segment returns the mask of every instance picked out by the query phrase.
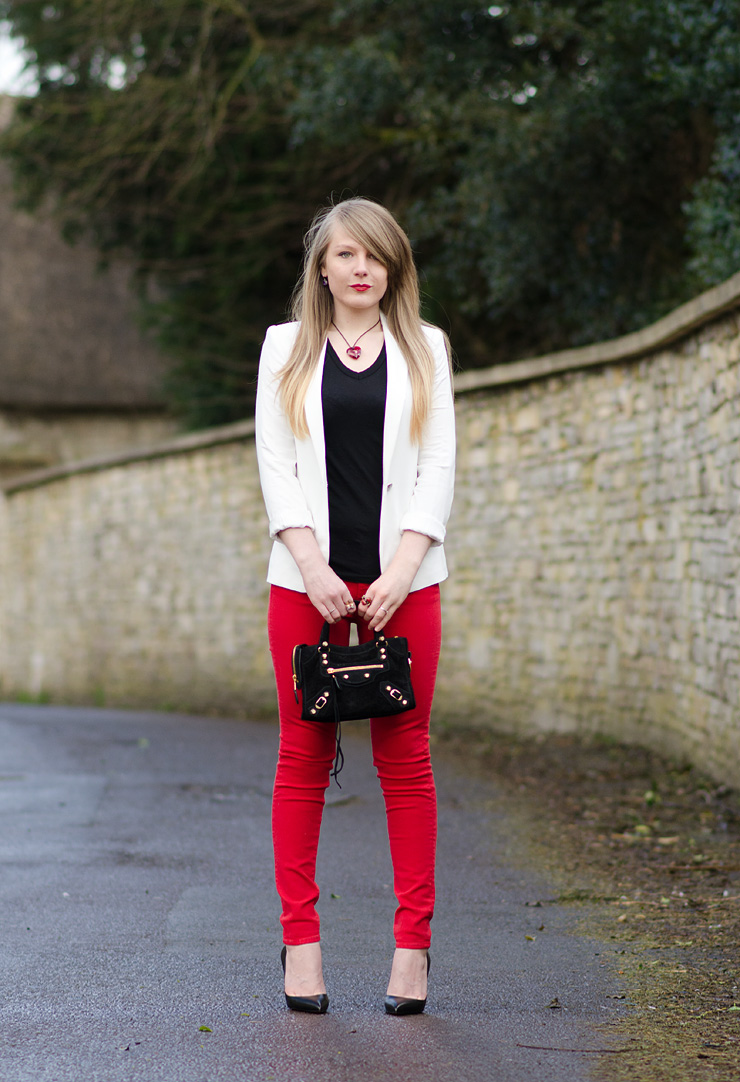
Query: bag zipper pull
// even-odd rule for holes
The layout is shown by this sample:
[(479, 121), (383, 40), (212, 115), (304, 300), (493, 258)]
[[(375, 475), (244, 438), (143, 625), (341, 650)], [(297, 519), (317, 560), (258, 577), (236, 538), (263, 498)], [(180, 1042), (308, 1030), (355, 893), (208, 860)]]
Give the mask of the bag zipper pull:
[(297, 645), (293, 647), (292, 660), (292, 675), (294, 690), (294, 695), (296, 703), (299, 704), (300, 702), (297, 692), (298, 682), (298, 678), (296, 672), (296, 667), (295, 660), (298, 647)]
[(384, 669), (386, 665), (375, 663), (364, 665), (360, 665), (337, 667), (327, 667), (327, 673), (333, 675), (341, 673), (368, 670)]

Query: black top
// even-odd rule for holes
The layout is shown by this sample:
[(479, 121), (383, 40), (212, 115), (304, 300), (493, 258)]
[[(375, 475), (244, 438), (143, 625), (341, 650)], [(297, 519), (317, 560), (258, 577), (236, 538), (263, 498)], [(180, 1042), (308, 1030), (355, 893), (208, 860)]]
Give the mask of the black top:
[(329, 566), (346, 582), (370, 583), (380, 574), (379, 535), (382, 488), (382, 459), (387, 379), (385, 344), (374, 364), (362, 372), (355, 372), (343, 364), (331, 344), (327, 343), (322, 383), (322, 400), (328, 489), (330, 542)]

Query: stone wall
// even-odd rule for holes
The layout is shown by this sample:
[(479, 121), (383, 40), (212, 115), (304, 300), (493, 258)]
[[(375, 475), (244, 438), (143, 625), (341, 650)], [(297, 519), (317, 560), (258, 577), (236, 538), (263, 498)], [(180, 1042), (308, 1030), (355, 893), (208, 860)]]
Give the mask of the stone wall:
[(525, 384), (459, 396), (460, 481), (450, 531), (451, 580), (445, 591), (448, 655), (437, 702), (441, 715), (521, 731), (565, 729), (604, 733), (689, 757), (726, 780), (736, 779), (740, 763), (740, 394), (740, 328), (737, 314), (727, 316), (682, 343), (637, 362), (563, 374)]
[(274, 696), (266, 644), (264, 574), (269, 546), (263, 524), (251, 424), (231, 426), (210, 436), (180, 437), (152, 458), (145, 455), (63, 471), (48, 471), (53, 479), (8, 494), (0, 504), (0, 676), (4, 695), (50, 696), (59, 700), (250, 714), (264, 712)]
[[(445, 645), (435, 712), (438, 725), (450, 721), (528, 733), (572, 729), (641, 742), (694, 760), (719, 779), (735, 783), (740, 765), (740, 624), (737, 595), (740, 566), (740, 275), (642, 332), (608, 343), (458, 377), (459, 470), (448, 548), (452, 576), (443, 589)], [(174, 441), (151, 451), (41, 474), (7, 485), (0, 506), (0, 678), (4, 695), (48, 695), (56, 699), (246, 713), (270, 712), (274, 700), (265, 633), (267, 535), (258, 484), (251, 425), (244, 424)]]
[(88, 411), (62, 411), (0, 408), (0, 481), (16, 477), (35, 469), (73, 462), (116, 452), (123, 448), (146, 447), (172, 436), (177, 423), (163, 411), (156, 410), (135, 412), (102, 410)]

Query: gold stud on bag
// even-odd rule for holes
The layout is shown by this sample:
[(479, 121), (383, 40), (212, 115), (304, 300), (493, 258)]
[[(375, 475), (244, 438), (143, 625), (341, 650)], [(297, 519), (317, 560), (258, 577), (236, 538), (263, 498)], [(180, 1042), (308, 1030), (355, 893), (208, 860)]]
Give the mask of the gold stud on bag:
[[(302, 704), (301, 719), (337, 723), (337, 754), (333, 773), (335, 780), (343, 761), (340, 744), (339, 722), (388, 716), (413, 709), (416, 705), (410, 676), (411, 662), (407, 639), (399, 636), (388, 638), (381, 632), (376, 632), (373, 641), (352, 646), (343, 646), (329, 642), (329, 625), (324, 623), (318, 644), (299, 644), (293, 648), (293, 682), (296, 701)], [(300, 688), (303, 700), (297, 696)]]

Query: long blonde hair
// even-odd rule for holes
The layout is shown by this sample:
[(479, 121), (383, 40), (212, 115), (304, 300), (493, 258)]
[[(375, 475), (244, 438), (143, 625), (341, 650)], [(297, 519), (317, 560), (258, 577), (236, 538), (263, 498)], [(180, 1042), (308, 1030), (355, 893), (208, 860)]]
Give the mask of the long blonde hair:
[(333, 317), (333, 298), (328, 288), (321, 283), (321, 271), (333, 231), (338, 224), (381, 262), (388, 272), (388, 283), (380, 307), (408, 365), (413, 401), (410, 434), (412, 440), (419, 442), (430, 410), (435, 368), (434, 357), (422, 328), (418, 279), (409, 240), (391, 213), (381, 205), (363, 198), (352, 198), (323, 209), (316, 215), (304, 239), (304, 266), (292, 297), (291, 315), (300, 325), (291, 353), (279, 376), (281, 402), (295, 436), (302, 439), (308, 435), (305, 408), (307, 390), (318, 363)]

